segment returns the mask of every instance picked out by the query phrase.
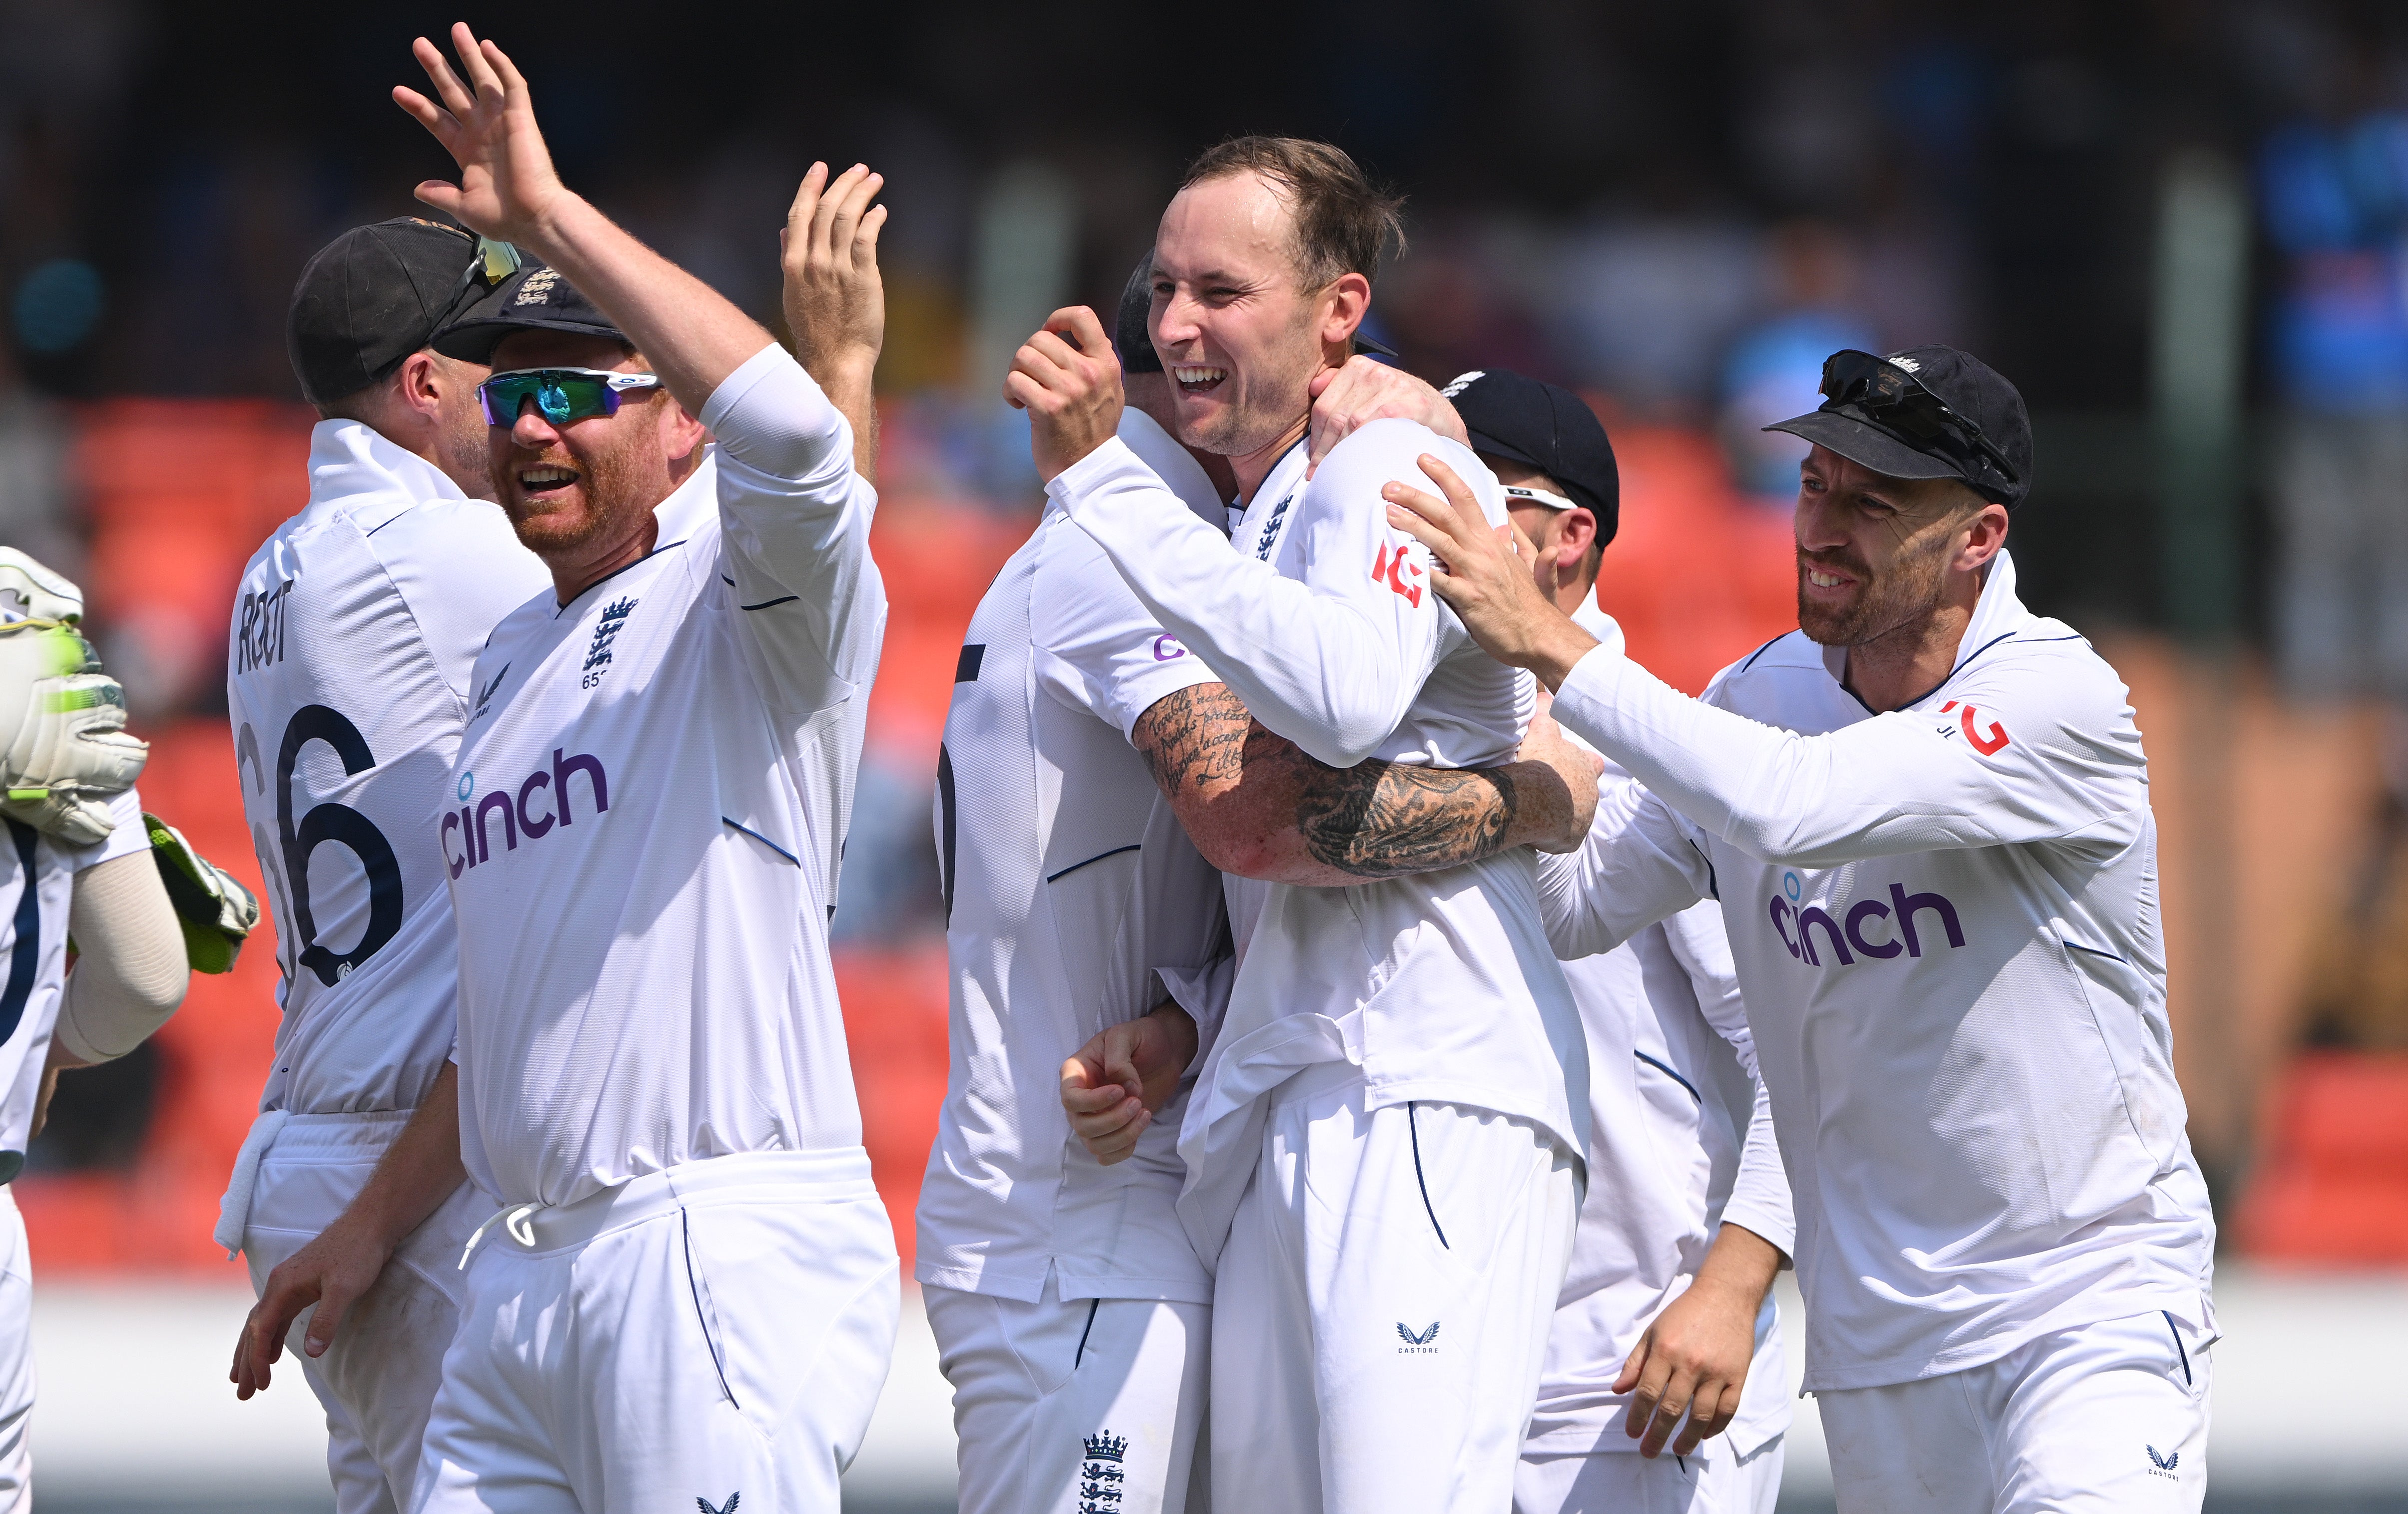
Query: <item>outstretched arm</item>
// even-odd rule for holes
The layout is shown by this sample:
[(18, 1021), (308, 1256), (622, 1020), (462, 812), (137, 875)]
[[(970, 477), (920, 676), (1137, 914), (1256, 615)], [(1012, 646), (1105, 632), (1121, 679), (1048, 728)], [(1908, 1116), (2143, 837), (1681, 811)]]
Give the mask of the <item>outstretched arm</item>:
[(1537, 727), (1524, 760), (1485, 771), (1443, 770), (1371, 760), (1345, 770), (1321, 763), (1252, 719), (1226, 685), (1202, 683), (1164, 697), (1139, 717), (1130, 737), (1198, 850), (1221, 870), (1267, 881), (1332, 887), (1463, 865), (1519, 844), (1561, 852), (1577, 845), (1594, 808), (1598, 770), (1595, 759)]
[(2052, 841), (2127, 845), (2147, 822), (2146, 764), (2119, 685), (2102, 670), (1992, 659), (1949, 687), (1953, 698), (1935, 710), (1894, 710), (1821, 735), (1802, 736), (1684, 695), (1586, 634), (1541, 598), (1515, 544), (1489, 525), (1475, 496), (1440, 458), (1421, 458), (1422, 469), (1445, 493), (1442, 499), (1402, 481), (1386, 485), (1390, 521), (1433, 551), (1435, 592), (1455, 609), (1478, 643), (1500, 661), (1528, 669), (1557, 692), (1557, 718), (1604, 751), (1688, 819), (1753, 857), (1774, 864), (1816, 867), (1914, 852)]
[(604, 311), (645, 355), (675, 398), (695, 417), (729, 374), (772, 341), (767, 332), (709, 286), (647, 247), (560, 182), (535, 118), (527, 82), (495, 43), (478, 40), (464, 22), (451, 31), (460, 72), (423, 36), (412, 45), (438, 99), (405, 87), (394, 90), (395, 103), (428, 129), (452, 154), (461, 172), (458, 184), (431, 180), (417, 186), (416, 197), (485, 236), (513, 242), (549, 264)]

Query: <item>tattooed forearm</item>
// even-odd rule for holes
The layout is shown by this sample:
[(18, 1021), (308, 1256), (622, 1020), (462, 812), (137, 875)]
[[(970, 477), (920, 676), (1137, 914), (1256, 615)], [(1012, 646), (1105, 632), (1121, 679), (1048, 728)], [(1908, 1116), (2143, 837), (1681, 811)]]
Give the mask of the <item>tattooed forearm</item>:
[(1513, 776), (1502, 769), (1473, 771), (1438, 770), (1370, 760), (1348, 771), (1322, 767), (1306, 784), (1297, 810), (1297, 824), (1308, 849), (1318, 861), (1358, 878), (1381, 879), (1463, 865), (1502, 850), (1518, 806)]
[(1146, 760), (1152, 776), (1166, 794), (1236, 783), (1240, 776), (1250, 717), (1242, 702), (1223, 684), (1197, 685), (1164, 697), (1140, 715), (1130, 740)]

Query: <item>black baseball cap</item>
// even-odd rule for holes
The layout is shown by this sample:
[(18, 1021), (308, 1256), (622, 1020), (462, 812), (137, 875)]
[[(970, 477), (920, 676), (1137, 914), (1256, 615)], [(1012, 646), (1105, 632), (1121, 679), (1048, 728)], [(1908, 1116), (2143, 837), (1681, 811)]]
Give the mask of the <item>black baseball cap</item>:
[(490, 365), (495, 345), (513, 332), (534, 328), (602, 338), (632, 347), (624, 333), (595, 306), (546, 264), (529, 262), (445, 325), (434, 336), (435, 351), (456, 359)]
[(1127, 373), (1159, 373), (1164, 368), (1151, 343), (1148, 328), (1152, 297), (1152, 256), (1150, 252), (1138, 262), (1125, 286), (1117, 312), (1113, 341), (1123, 370)]
[[(1117, 313), (1112, 341), (1125, 373), (1156, 373), (1164, 370), (1158, 355), (1152, 347), (1148, 327), (1151, 310), (1153, 257), (1150, 250), (1138, 263), (1124, 289)], [(1398, 355), (1394, 349), (1368, 335), (1359, 326), (1354, 340), (1354, 353), (1393, 358)]]
[(2013, 509), (2028, 495), (2033, 446), (2028, 412), (2017, 388), (1979, 359), (1954, 348), (1934, 345), (1914, 348), (1882, 357), (1846, 350), (1826, 362), (1822, 405), (1815, 411), (1763, 428), (1797, 435), (1885, 476), (1905, 479), (1959, 478), (1986, 498)]
[(1473, 452), (1533, 466), (1562, 485), (1568, 496), (1596, 516), (1598, 547), (1611, 543), (1618, 529), (1619, 492), (1618, 467), (1605, 428), (1589, 406), (1568, 389), (1510, 370), (1485, 369), (1460, 374), (1441, 390), (1466, 425)]
[(478, 238), (458, 227), (415, 218), (398, 218), (346, 232), (317, 252), (304, 268), (288, 308), (288, 354), (305, 397), (313, 405), (328, 405), (386, 378), (411, 353), (423, 349), (468, 287), (463, 281), (479, 255)]

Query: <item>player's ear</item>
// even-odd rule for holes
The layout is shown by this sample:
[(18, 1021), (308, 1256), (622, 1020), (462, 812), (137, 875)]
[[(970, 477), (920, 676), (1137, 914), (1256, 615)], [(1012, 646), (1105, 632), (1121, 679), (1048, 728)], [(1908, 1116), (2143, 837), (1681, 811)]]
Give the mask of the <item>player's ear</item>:
[(673, 397), (665, 396), (666, 403), (663, 408), (662, 435), (666, 455), (673, 468), (686, 464), (710, 439), (709, 431)]
[(1370, 281), (1360, 273), (1351, 271), (1342, 275), (1323, 292), (1323, 339), (1326, 344), (1342, 345), (1350, 342), (1368, 313), (1371, 290)]
[(430, 422), (438, 418), (445, 388), (457, 381), (459, 377), (447, 369), (462, 365), (449, 364), (426, 349), (407, 355), (394, 376), (394, 394), (407, 410)]
[(1959, 567), (1969, 570), (1977, 570), (1986, 566), (2003, 547), (2009, 530), (2010, 517), (2005, 505), (1985, 500), (1981, 508), (1971, 515), (1965, 527), (1968, 533), (1966, 543), (1958, 555)]

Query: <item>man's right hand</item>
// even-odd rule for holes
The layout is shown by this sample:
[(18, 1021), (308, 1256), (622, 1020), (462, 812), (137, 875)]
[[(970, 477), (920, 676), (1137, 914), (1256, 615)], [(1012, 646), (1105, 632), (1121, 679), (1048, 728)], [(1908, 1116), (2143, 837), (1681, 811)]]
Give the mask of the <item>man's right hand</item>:
[(1091, 309), (1080, 307), (1059, 310), (1017, 352), (1004, 383), (1004, 398), (1031, 414), (1032, 455), (1040, 478), (1047, 483), (1114, 437), (1124, 405), (1119, 361), (1108, 337)]
[(429, 180), (416, 187), (416, 197), (483, 236), (525, 246), (546, 255), (548, 221), (562, 201), (574, 198), (560, 181), (534, 116), (528, 86), (513, 65), (492, 41), (478, 42), (466, 23), (455, 23), (450, 36), (460, 63), (459, 75), (427, 37), (416, 38), (412, 50), (441, 100), (440, 107), (414, 89), (395, 87), (394, 100), (437, 137), (459, 166), (459, 184)]
[(1106, 1029), (1092, 1038), (1061, 1068), (1061, 1099), (1074, 1134), (1101, 1163), (1110, 1165), (1127, 1158), (1157, 1112), (1168, 1102), (1198, 1047), (1197, 1028), (1191, 1017), (1174, 1003), (1165, 1003), (1147, 1015)]
[(1469, 445), (1469, 432), (1450, 401), (1433, 386), (1408, 372), (1357, 353), (1340, 368), (1325, 369), (1311, 381), (1312, 399), (1307, 473), (1309, 479), (1330, 451), (1354, 431), (1378, 419), (1399, 418), (1418, 422), (1440, 435)]
[(259, 1302), (253, 1306), (238, 1336), (230, 1377), (240, 1401), (269, 1386), (272, 1363), (280, 1359), (293, 1320), (313, 1304), (317, 1305), (302, 1348), (312, 1359), (322, 1356), (337, 1337), (345, 1312), (375, 1283), (391, 1255), (391, 1247), (377, 1238), (367, 1224), (347, 1214), (270, 1273)]

